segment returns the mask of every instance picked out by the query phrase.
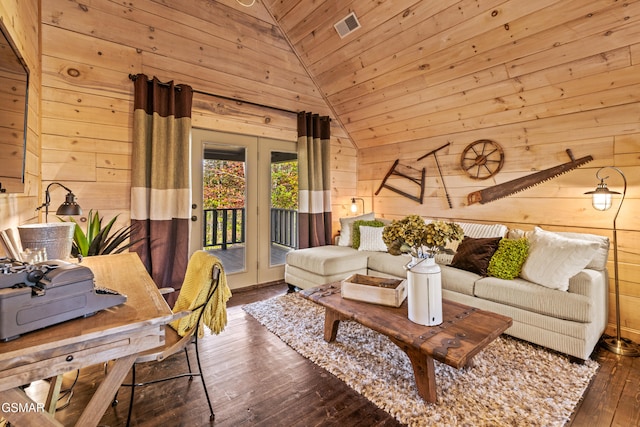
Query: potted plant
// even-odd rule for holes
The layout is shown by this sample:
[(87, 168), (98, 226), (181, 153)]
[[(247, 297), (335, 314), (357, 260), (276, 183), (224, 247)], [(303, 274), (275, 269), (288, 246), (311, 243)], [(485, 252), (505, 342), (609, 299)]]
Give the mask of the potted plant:
[(435, 262), (436, 253), (441, 252), (454, 253), (444, 246), (450, 241), (463, 239), (464, 235), (462, 228), (457, 224), (437, 220), (427, 224), (419, 215), (410, 215), (398, 221), (394, 221), (383, 230), (383, 240), (392, 254), (410, 253), (412, 257), (411, 262), (404, 266), (407, 271), (407, 295), (408, 317), (412, 322), (423, 325), (434, 326), (443, 322), (442, 308), (441, 269)]
[(416, 258), (433, 258), (437, 252), (453, 253), (453, 251), (444, 247), (449, 241), (460, 240), (464, 237), (464, 233), (461, 227), (455, 223), (438, 220), (427, 223), (418, 215), (411, 215), (399, 220), (395, 220), (384, 228), (383, 233), (383, 241), (387, 245), (389, 253), (396, 255), (407, 253)]
[(97, 210), (94, 214), (91, 210), (87, 216), (86, 231), (77, 223), (75, 219), (71, 218), (71, 222), (76, 224), (71, 252), (73, 256), (78, 258), (99, 255), (103, 255), (123, 252), (145, 238), (142, 238), (132, 241), (130, 239), (133, 228), (131, 225), (112, 230), (115, 223), (119, 215), (115, 216), (107, 223), (103, 227), (103, 219)]

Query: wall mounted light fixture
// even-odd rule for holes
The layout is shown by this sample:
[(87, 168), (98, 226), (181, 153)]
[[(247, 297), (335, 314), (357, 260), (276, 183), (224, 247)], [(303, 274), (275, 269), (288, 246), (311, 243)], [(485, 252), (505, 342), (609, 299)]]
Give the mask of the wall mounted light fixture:
[(601, 177), (599, 173), (605, 169), (610, 169), (619, 173), (622, 178), (624, 183), (624, 187), (618, 208), (613, 220), (613, 237), (615, 286), (616, 328), (616, 337), (607, 337), (602, 340), (603, 347), (610, 351), (620, 355), (631, 356), (640, 356), (640, 347), (629, 339), (621, 337), (621, 332), (619, 290), (618, 254), (617, 239), (617, 230), (616, 221), (626, 194), (627, 184), (626, 178), (622, 171), (616, 167), (612, 166), (606, 166), (601, 168), (597, 171), (596, 176), (600, 181), (595, 190), (584, 193), (592, 195), (592, 205), (597, 210), (603, 211), (609, 209), (612, 204), (612, 195), (621, 193), (609, 190), (605, 181), (608, 177)]
[(51, 202), (50, 189), (53, 185), (57, 185), (65, 189), (67, 192), (64, 203), (59, 206), (56, 212), (57, 215), (82, 215), (82, 210), (76, 201), (76, 197), (70, 189), (63, 185), (57, 182), (51, 182), (47, 187), (45, 191), (45, 202), (40, 206), (35, 209), (38, 210), (45, 208), (45, 222), (48, 222), (48, 217), (49, 207)]
[(352, 213), (356, 213), (358, 209), (358, 207), (356, 201), (358, 201), (358, 200), (362, 202), (362, 212), (364, 215), (364, 200), (361, 198), (352, 198), (351, 201), (351, 211)]

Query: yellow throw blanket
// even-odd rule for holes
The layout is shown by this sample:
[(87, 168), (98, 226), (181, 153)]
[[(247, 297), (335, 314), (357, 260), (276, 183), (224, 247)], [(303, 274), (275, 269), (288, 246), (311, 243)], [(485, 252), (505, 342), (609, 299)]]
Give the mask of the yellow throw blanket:
[[(219, 285), (214, 294), (210, 304), (206, 307), (203, 316), (203, 322), (213, 333), (218, 334), (223, 330), (227, 323), (226, 303), (232, 295), (228, 286), (223, 268), (219, 259), (206, 251), (201, 250), (195, 252), (189, 261), (185, 277), (176, 302), (173, 308), (174, 313), (187, 310), (191, 311), (205, 303), (212, 281), (212, 275), (213, 267), (217, 265), (220, 269)], [(195, 311), (189, 315), (171, 322), (170, 326), (176, 330), (180, 336), (184, 336), (190, 329), (196, 326), (199, 312)], [(199, 325), (198, 337), (203, 337), (204, 329)]]

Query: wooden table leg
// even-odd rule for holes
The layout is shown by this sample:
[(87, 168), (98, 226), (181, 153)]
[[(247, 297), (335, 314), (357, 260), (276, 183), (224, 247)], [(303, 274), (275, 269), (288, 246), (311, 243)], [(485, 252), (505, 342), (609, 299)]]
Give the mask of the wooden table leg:
[(109, 372), (104, 378), (102, 382), (94, 394), (75, 425), (81, 427), (90, 426), (96, 426), (99, 422), (110, 405), (116, 392), (122, 383), (137, 357), (137, 354), (132, 354), (116, 360)]
[(433, 358), (412, 348), (403, 348), (409, 357), (414, 371), (414, 375), (419, 394), (426, 402), (435, 403), (437, 402), (434, 360)]
[(330, 342), (335, 341), (337, 334), (340, 320), (348, 320), (349, 318), (329, 308), (325, 308), (324, 338), (325, 341)]
[(328, 342), (333, 342), (336, 338), (340, 320), (340, 314), (328, 308), (326, 308), (325, 311), (324, 336), (324, 340)]
[(62, 375), (58, 375), (49, 379), (50, 383), (49, 389), (46, 400), (45, 405), (45, 409), (50, 413), (55, 415), (57, 403), (59, 396), (61, 388), (63, 377)]

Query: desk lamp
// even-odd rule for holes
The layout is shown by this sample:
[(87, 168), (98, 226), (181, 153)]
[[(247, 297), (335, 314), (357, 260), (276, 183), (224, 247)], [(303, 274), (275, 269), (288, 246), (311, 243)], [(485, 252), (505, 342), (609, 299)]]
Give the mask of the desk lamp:
[(48, 222), (48, 217), (49, 207), (51, 200), (50, 193), (50, 189), (54, 184), (59, 186), (63, 188), (67, 191), (65, 202), (59, 206), (56, 212), (57, 215), (81, 215), (82, 211), (81, 207), (76, 203), (76, 197), (70, 189), (63, 185), (57, 182), (51, 182), (47, 187), (45, 193), (45, 202), (35, 210), (39, 210), (43, 207), (45, 207), (45, 222)]

